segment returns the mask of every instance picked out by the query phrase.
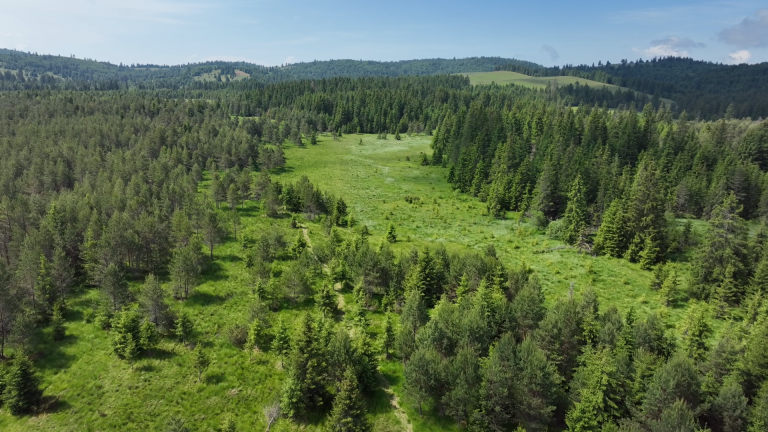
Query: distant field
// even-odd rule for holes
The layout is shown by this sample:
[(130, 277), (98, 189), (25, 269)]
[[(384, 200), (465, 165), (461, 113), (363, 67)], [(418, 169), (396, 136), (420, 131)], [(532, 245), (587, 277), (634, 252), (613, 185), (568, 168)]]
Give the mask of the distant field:
[[(222, 70), (218, 69), (211, 72), (202, 74), (195, 77), (195, 81), (221, 81), (221, 71)], [(246, 79), (250, 77), (250, 74), (247, 73), (240, 70), (235, 70), (235, 76), (230, 78), (231, 81), (236, 81)]]
[(472, 85), (478, 84), (485, 85), (495, 83), (500, 85), (513, 84), (531, 88), (545, 88), (549, 82), (557, 83), (558, 85), (565, 86), (578, 83), (598, 88), (605, 87), (613, 92), (621, 87), (580, 78), (567, 76), (551, 77), (532, 77), (520, 73), (508, 71), (496, 71), (494, 72), (476, 72), (462, 74), (469, 77)]

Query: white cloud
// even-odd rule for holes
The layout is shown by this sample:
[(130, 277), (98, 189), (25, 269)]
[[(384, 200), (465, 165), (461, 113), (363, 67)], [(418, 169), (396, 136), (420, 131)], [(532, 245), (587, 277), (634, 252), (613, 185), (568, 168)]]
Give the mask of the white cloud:
[(667, 45), (656, 45), (658, 46), (653, 46), (647, 49), (641, 50), (636, 49), (633, 51), (642, 53), (646, 56), (650, 58), (657, 57), (689, 57), (687, 51), (678, 49), (673, 46)]
[(721, 30), (718, 35), (719, 39), (725, 43), (743, 48), (756, 47), (764, 47), (768, 46), (768, 9), (760, 9), (755, 14), (755, 19), (748, 18), (744, 18), (742, 22), (732, 27)]
[(696, 42), (689, 38), (685, 37), (668, 36), (665, 38), (651, 41), (650, 44), (653, 46), (667, 46), (677, 48), (703, 48), (707, 46), (703, 43)]
[(747, 50), (740, 50), (731, 53), (727, 55), (727, 61), (732, 64), (740, 64), (747, 63), (751, 57), (751, 53)]
[(292, 64), (297, 62), (296, 57), (294, 56), (290, 56), (286, 58), (283, 63), (286, 64)]

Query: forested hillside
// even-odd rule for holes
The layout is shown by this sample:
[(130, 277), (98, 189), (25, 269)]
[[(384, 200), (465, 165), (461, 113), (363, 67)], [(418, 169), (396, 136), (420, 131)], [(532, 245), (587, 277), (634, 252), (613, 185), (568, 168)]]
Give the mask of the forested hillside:
[[(634, 96), (613, 108), (574, 104), (556, 89), (536, 90), (515, 86), (471, 86), (464, 76), (321, 78), (328, 69), (302, 69), (318, 77), (267, 84), (256, 81), (143, 89), (120, 85), (121, 73), (103, 72), (115, 87), (70, 89), (53, 85), (0, 93), (0, 319), (0, 427), (4, 430), (254, 430), (691, 431), (764, 431), (768, 422), (768, 231), (768, 121), (749, 119), (696, 120)], [(426, 62), (391, 70), (451, 72)]]
[(727, 65), (695, 60), (688, 58), (667, 57), (659, 59), (630, 61), (623, 60), (616, 64), (581, 65), (577, 66), (567, 65), (562, 67), (546, 68), (530, 65), (511, 64), (500, 66), (495, 69), (518, 72), (533, 76), (574, 76), (629, 88), (659, 98), (666, 98), (674, 100), (679, 111), (685, 110), (704, 119), (713, 119), (723, 117), (742, 117), (761, 118), (768, 117), (768, 63), (755, 64)]
[(517, 64), (525, 66), (538, 66), (530, 62), (494, 57), (477, 57), (461, 59), (431, 59), (390, 62), (343, 60), (317, 61), (270, 67), (244, 62), (232, 62), (216, 61), (175, 66), (146, 64), (119, 65), (87, 59), (34, 54), (0, 48), (0, 68), (5, 69), (0, 76), (0, 90), (20, 90), (55, 85), (66, 88), (75, 88), (89, 84), (99, 89), (114, 90), (119, 87), (162, 88), (176, 88), (193, 84), (202, 75), (215, 72), (216, 81), (225, 83), (235, 79), (237, 71), (247, 74), (255, 81), (266, 83), (305, 79), (318, 79), (334, 77), (418, 76), (494, 70), (494, 68), (506, 64)]

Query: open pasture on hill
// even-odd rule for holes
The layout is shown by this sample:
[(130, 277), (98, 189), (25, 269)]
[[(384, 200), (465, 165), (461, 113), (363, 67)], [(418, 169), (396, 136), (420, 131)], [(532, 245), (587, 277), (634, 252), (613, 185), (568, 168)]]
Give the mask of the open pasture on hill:
[(578, 83), (584, 85), (596, 88), (600, 88), (604, 87), (614, 92), (621, 87), (576, 77), (568, 76), (546, 77), (534, 77), (515, 72), (507, 71), (496, 71), (492, 72), (475, 72), (462, 74), (469, 77), (472, 85), (487, 85), (493, 83), (500, 85), (514, 84), (530, 88), (541, 89), (546, 88), (549, 82), (558, 84), (560, 86), (565, 86)]

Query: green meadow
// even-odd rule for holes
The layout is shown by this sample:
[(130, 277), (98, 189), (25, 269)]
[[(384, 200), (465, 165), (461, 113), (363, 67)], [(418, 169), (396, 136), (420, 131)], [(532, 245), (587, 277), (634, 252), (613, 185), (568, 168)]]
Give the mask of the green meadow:
[(543, 89), (550, 83), (556, 83), (560, 86), (565, 86), (578, 83), (597, 88), (605, 87), (612, 91), (619, 89), (620, 87), (591, 80), (569, 76), (545, 77), (534, 77), (515, 72), (507, 71), (496, 71), (492, 72), (475, 72), (462, 74), (469, 77), (472, 85), (487, 85), (493, 83), (500, 85), (513, 84), (525, 87), (539, 89)]
[[(240, 431), (266, 430), (263, 408), (277, 401), (284, 377), (278, 358), (269, 352), (255, 354), (252, 358), (229, 342), (225, 330), (236, 323), (247, 323), (251, 296), (238, 241), (232, 237), (215, 249), (215, 259), (205, 270), (202, 282), (185, 302), (173, 302), (173, 309), (188, 311), (195, 325), (194, 340), (207, 346), (213, 361), (198, 384), (190, 347), (166, 337), (155, 350), (137, 360), (133, 368), (111, 353), (110, 334), (85, 317), (94, 306), (99, 293), (94, 289), (81, 288), (68, 305), (66, 339), (53, 343), (47, 329), (38, 331), (31, 352), (43, 381), (46, 409), (44, 415), (15, 418), (0, 412), (0, 431), (98, 431), (102, 430), (145, 431), (163, 430), (170, 417), (183, 417), (192, 430), (215, 431), (225, 416), (233, 416)], [(431, 137), (423, 135), (378, 140), (375, 135), (347, 135), (335, 142), (330, 136), (319, 136), (319, 145), (300, 148), (286, 144), (286, 168), (272, 177), (281, 181), (294, 181), (304, 174), (317, 186), (345, 199), (357, 225), (367, 224), (374, 244), (382, 242), (390, 222), (397, 228), (398, 241), (392, 247), (399, 252), (442, 244), (449, 250), (483, 250), (491, 243), (508, 269), (525, 263), (538, 272), (548, 303), (572, 292), (576, 295), (594, 288), (603, 307), (614, 304), (623, 312), (632, 307), (642, 316), (654, 310), (666, 317), (671, 325), (681, 322), (686, 306), (664, 307), (658, 293), (648, 288), (653, 275), (628, 261), (587, 255), (553, 240), (512, 212), (500, 220), (485, 215), (485, 204), (472, 197), (454, 192), (446, 181), (447, 169), (420, 166), (421, 153), (428, 153)], [(375, 431), (431, 431), (459, 429), (451, 420), (419, 415), (413, 405), (402, 399), (402, 367), (398, 361), (381, 359), (382, 389), (368, 396), (369, 414)], [(290, 218), (268, 219), (259, 203), (249, 202), (240, 210), (243, 233), (257, 234), (265, 230), (282, 229), (290, 241), (298, 234), (289, 227)], [(312, 309), (312, 299), (299, 303), (284, 302), (274, 318), (292, 322), (299, 314)], [(320, 221), (299, 220), (314, 245), (326, 241)], [(298, 425), (281, 419), (270, 430), (321, 430), (322, 425), (314, 421)], [(370, 316), (374, 333), (381, 328), (382, 313), (375, 312)], [(419, 198), (411, 204), (405, 201), (406, 196)]]

